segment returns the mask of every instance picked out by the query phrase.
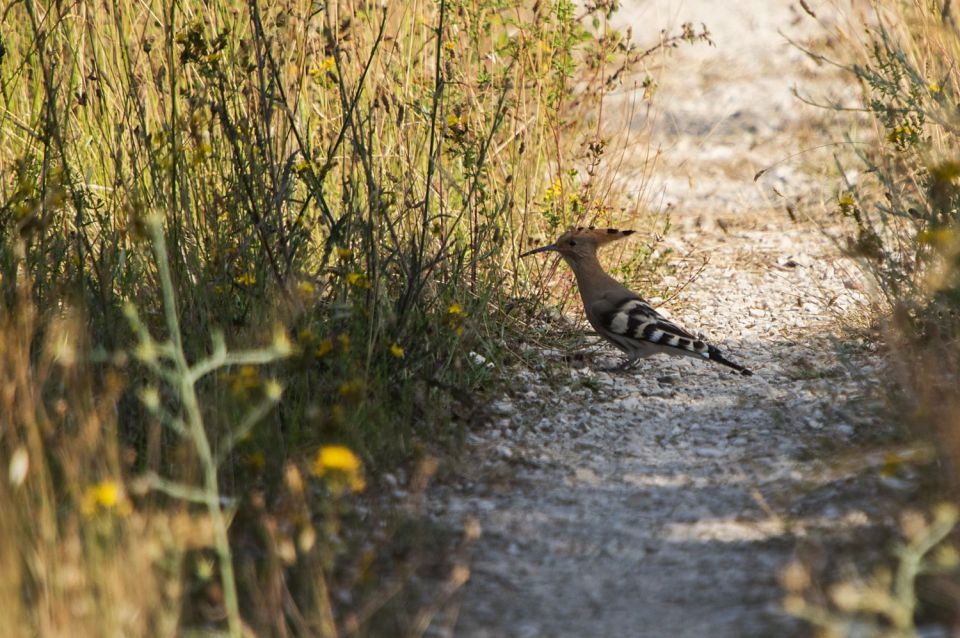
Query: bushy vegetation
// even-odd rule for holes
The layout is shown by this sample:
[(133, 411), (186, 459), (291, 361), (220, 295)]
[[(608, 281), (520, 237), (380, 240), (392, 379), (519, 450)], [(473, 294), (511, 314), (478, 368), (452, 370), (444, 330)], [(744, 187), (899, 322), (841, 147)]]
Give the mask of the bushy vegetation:
[(838, 582), (822, 591), (812, 585), (805, 567), (793, 564), (784, 572), (788, 611), (810, 621), (824, 635), (914, 636), (925, 621), (944, 621), (955, 628), (960, 601), (957, 596), (956, 503), (960, 494), (960, 232), (960, 67), (960, 36), (951, 2), (890, 2), (878, 0), (841, 35), (841, 64), (860, 85), (863, 111), (873, 126), (872, 139), (861, 134), (846, 140), (855, 157), (840, 172), (861, 176), (838, 193), (835, 212), (847, 225), (846, 248), (872, 280), (877, 321), (890, 365), (894, 416), (906, 426), (906, 437), (923, 442), (921, 449), (932, 453), (890, 455), (890, 467), (919, 460), (929, 469), (927, 501), (913, 504), (923, 509), (942, 499), (930, 517), (911, 509), (903, 513), (897, 555), (892, 567), (880, 566), (869, 576)]
[[(361, 0), (191, 3), (119, 0), (39, 4), (29, 0), (5, 5), (0, 28), (0, 454), (9, 473), (0, 484), (0, 632), (4, 635), (164, 635), (209, 629), (272, 635), (423, 631), (436, 612), (389, 609), (407, 572), (399, 560), (379, 561), (377, 543), (405, 523), (353, 506), (353, 498), (385, 470), (401, 467), (415, 493), (435, 469), (431, 454), (458, 439), (454, 405), (489, 379), (490, 369), (474, 361), (501, 358), (503, 341), (533, 302), (516, 256), (521, 245), (577, 221), (607, 220), (609, 184), (593, 177), (606, 147), (595, 114), (604, 95), (646, 54), (605, 24), (617, 2), (430, 0), (383, 4)], [(464, 565), (456, 563), (436, 606), (465, 580)], [(663, 44), (697, 38), (692, 29)]]
[(874, 144), (855, 143), (860, 166), (850, 166), (865, 176), (838, 195), (837, 211), (853, 228), (846, 245), (876, 282), (880, 315), (884, 318), (900, 385), (904, 389), (901, 406), (905, 418), (936, 439), (938, 451), (943, 454), (945, 487), (956, 489), (960, 459), (960, 405), (956, 389), (960, 374), (960, 181), (960, 158), (957, 153), (960, 130), (957, 101), (960, 84), (956, 62), (960, 57), (960, 38), (950, 13), (950, 3), (909, 5), (879, 2), (857, 53), (860, 59), (850, 69), (862, 86), (864, 108), (872, 117), (876, 133)]

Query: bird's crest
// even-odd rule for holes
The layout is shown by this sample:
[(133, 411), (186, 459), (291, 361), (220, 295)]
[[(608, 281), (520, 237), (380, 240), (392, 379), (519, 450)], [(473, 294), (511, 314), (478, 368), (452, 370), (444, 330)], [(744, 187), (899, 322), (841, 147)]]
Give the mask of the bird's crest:
[(633, 230), (623, 230), (612, 228), (580, 227), (576, 227), (568, 230), (557, 242), (558, 244), (563, 240), (581, 238), (591, 239), (598, 247), (606, 244), (629, 236), (636, 232)]
[(620, 230), (612, 228), (600, 229), (593, 227), (578, 227), (570, 229), (558, 238), (554, 243), (531, 250), (521, 255), (521, 257), (549, 251), (560, 252), (564, 257), (569, 259), (578, 254), (582, 254), (583, 246), (592, 246), (594, 250), (606, 244), (633, 234), (634, 230)]

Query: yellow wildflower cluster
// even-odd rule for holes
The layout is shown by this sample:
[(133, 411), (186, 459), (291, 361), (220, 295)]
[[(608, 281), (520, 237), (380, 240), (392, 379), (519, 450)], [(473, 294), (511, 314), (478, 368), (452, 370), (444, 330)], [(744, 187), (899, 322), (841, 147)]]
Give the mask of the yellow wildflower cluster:
[(365, 487), (365, 481), (363, 477), (361, 461), (352, 450), (344, 446), (330, 445), (321, 447), (312, 463), (312, 472), (314, 476), (325, 479), (330, 487), (335, 491), (340, 492), (348, 489), (353, 492), (361, 492)]
[(239, 285), (247, 287), (252, 285), (256, 283), (256, 277), (254, 273), (248, 272), (249, 273), (244, 273), (237, 277), (236, 281)]
[(397, 358), (404, 358), (405, 354), (403, 347), (396, 343), (393, 343), (390, 347), (390, 351), (393, 356)]
[(336, 59), (332, 56), (328, 56), (323, 59), (319, 65), (311, 67), (308, 72), (309, 76), (315, 81), (321, 82), (325, 80), (336, 79), (335, 70), (336, 72)]
[(902, 147), (905, 145), (915, 136), (916, 132), (907, 124), (895, 126), (887, 135), (887, 140), (892, 143)]
[(119, 484), (115, 481), (108, 479), (88, 487), (85, 491), (80, 503), (80, 510), (82, 515), (89, 518), (101, 512), (112, 512), (120, 516), (128, 516), (132, 511), (132, 507)]
[(459, 337), (463, 332), (463, 325), (467, 316), (461, 305), (455, 301), (447, 308), (447, 320), (450, 327)]
[(554, 181), (550, 187), (548, 187), (544, 194), (544, 199), (545, 203), (550, 203), (560, 198), (562, 191), (562, 181), (558, 176)]

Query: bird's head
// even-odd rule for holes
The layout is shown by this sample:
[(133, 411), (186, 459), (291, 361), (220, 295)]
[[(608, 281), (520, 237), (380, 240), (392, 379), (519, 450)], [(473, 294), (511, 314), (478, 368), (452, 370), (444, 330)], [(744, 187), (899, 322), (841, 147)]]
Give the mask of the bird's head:
[(598, 248), (606, 244), (628, 236), (636, 232), (632, 230), (604, 229), (578, 227), (570, 229), (551, 244), (534, 249), (521, 255), (523, 257), (538, 253), (550, 251), (557, 252), (572, 266), (586, 259), (595, 257)]

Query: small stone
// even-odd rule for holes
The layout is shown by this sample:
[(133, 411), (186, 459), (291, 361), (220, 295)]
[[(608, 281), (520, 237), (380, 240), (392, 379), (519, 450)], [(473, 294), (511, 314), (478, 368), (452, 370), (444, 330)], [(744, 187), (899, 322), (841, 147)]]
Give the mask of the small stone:
[(515, 409), (513, 403), (505, 398), (491, 403), (490, 410), (493, 414), (502, 415), (508, 415), (514, 413)]
[(480, 499), (475, 502), (475, 506), (478, 510), (486, 512), (492, 511), (496, 508), (496, 504), (492, 500), (486, 499)]
[(700, 447), (693, 450), (697, 455), (706, 457), (715, 458), (721, 457), (726, 455), (726, 450), (715, 448), (704, 447)]

